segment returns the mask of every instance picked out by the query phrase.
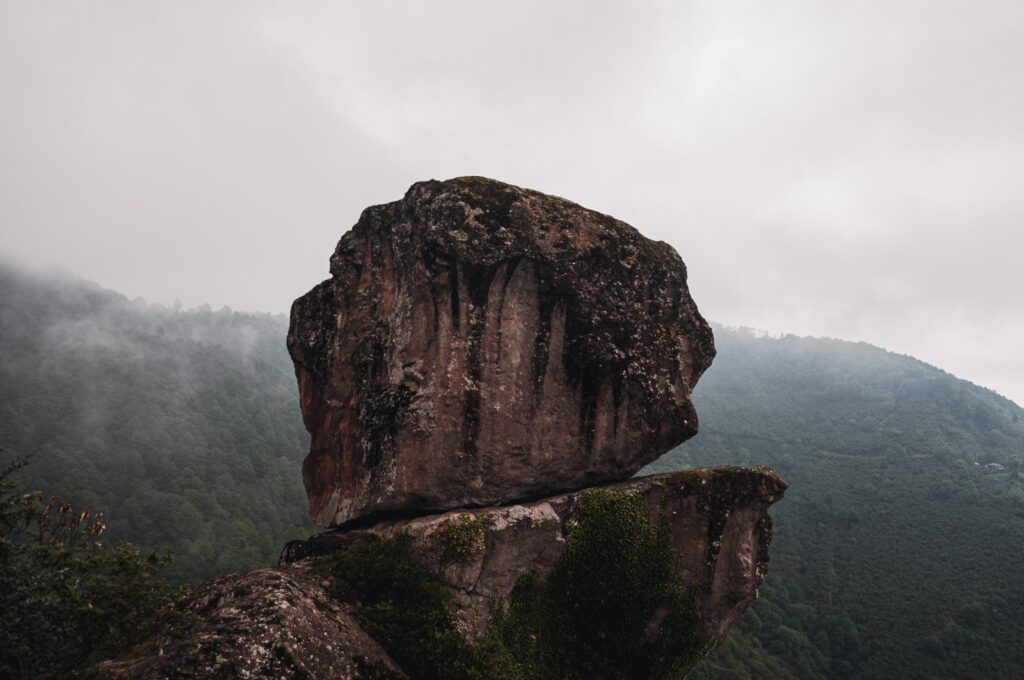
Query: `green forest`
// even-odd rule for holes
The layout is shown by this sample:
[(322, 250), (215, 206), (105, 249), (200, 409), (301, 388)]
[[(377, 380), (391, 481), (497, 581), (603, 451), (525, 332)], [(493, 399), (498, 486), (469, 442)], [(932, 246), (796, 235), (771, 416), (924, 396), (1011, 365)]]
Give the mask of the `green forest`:
[[(1024, 410), (989, 390), (970, 384), (927, 364), (864, 344), (787, 336), (772, 339), (747, 330), (715, 327), (718, 356), (695, 390), (701, 433), (644, 470), (644, 474), (710, 464), (766, 464), (776, 467), (791, 486), (785, 499), (774, 507), (775, 531), (768, 582), (728, 639), (690, 674), (698, 680), (764, 678), (1024, 678), (1024, 588), (1020, 560), (1024, 552)], [(285, 316), (168, 307), (144, 303), (71, 277), (43, 276), (0, 265), (0, 462), (30, 457), (14, 478), (20, 492), (38, 491), (105, 514), (107, 543), (128, 541), (152, 550), (168, 545), (175, 557), (161, 572), (175, 583), (195, 582), (215, 575), (273, 564), (284, 543), (314, 531), (306, 518), (300, 466), (308, 440), (300, 419), (292, 366), (284, 346)]]
[(772, 465), (790, 485), (786, 497), (772, 509), (775, 529), (768, 580), (755, 603), (721, 646), (690, 677), (699, 679), (812, 678), (954, 678), (1024, 678), (1024, 585), (1020, 560), (1024, 552), (1024, 481), (1020, 478), (1024, 450), (1024, 410), (1004, 398), (916, 360), (861, 343), (793, 337), (763, 338), (750, 331), (715, 327), (718, 356), (695, 390), (701, 433), (645, 470), (649, 473), (719, 463)]
[(106, 541), (170, 547), (175, 557), (164, 573), (174, 581), (192, 581), (274, 563), (284, 542), (310, 534), (300, 468), (309, 441), (300, 418), (293, 369), (284, 346), (287, 318), (204, 308), (184, 311), (134, 301), (90, 283), (63, 277), (41, 277), (6, 267), (0, 268), (0, 446), (8, 457), (30, 457), (19, 478), (26, 488), (65, 499), (80, 508), (103, 511), (107, 518)]

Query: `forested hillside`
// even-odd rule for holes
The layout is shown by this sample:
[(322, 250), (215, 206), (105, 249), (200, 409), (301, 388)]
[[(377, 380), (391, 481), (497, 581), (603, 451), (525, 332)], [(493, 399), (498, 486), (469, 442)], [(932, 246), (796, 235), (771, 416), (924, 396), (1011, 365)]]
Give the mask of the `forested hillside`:
[(766, 338), (744, 331), (715, 328), (719, 355), (696, 389), (695, 401), (701, 420), (700, 435), (655, 463), (647, 472), (721, 463), (766, 464), (776, 467), (791, 486), (785, 500), (773, 508), (776, 533), (763, 597), (744, 615), (728, 639), (692, 676), (701, 680), (753, 678), (1024, 678), (1024, 580), (1020, 560), (1024, 552), (1024, 484), (1019, 473), (1024, 452), (1024, 411), (1006, 399), (915, 360), (863, 344), (796, 337)]
[(78, 279), (35, 276), (7, 266), (0, 268), (0, 445), (4, 458), (31, 454), (30, 464), (19, 475), (20, 486), (67, 498), (77, 507), (104, 511), (108, 521), (107, 542), (129, 541), (155, 548), (165, 544), (173, 548), (174, 560), (165, 573), (176, 580), (192, 580), (273, 563), (286, 540), (308, 535), (312, 528), (306, 519), (300, 467), (308, 441), (300, 419), (291, 364), (284, 346), (287, 318), (202, 309), (183, 311), (135, 301)]
[[(1004, 398), (915, 360), (863, 344), (791, 337), (765, 338), (746, 331), (715, 328), (719, 355), (695, 391), (702, 432), (644, 472), (723, 463), (773, 465), (791, 485), (785, 499), (773, 508), (776, 530), (767, 585), (726, 642), (691, 675), (700, 680), (762, 678), (1024, 678), (1024, 580), (1020, 560), (1024, 552), (1024, 411)], [(286, 540), (310, 534), (299, 468), (308, 441), (299, 416), (291, 365), (284, 347), (285, 317), (205, 310), (182, 311), (146, 304), (80, 281), (29, 275), (0, 267), (0, 446), (10, 455), (34, 453), (19, 479), (21, 488), (38, 488), (107, 513), (110, 541), (129, 540), (151, 547), (169, 543), (177, 553), (170, 574), (183, 581), (271, 564)]]

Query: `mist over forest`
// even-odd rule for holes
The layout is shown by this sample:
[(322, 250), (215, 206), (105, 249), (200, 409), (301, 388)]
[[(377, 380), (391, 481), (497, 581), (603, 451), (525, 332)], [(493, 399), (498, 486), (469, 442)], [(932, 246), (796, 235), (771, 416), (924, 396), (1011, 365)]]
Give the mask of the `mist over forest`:
[[(715, 327), (718, 356), (695, 390), (701, 434), (645, 469), (645, 473), (727, 463), (775, 466), (790, 484), (790, 493), (772, 510), (776, 527), (769, 576), (761, 597), (730, 635), (692, 674), (700, 680), (762, 678), (1017, 678), (1024, 672), (1024, 588), (1017, 559), (1024, 547), (1024, 410), (1003, 397), (921, 362), (862, 343), (786, 336), (768, 337), (749, 330)], [(23, 491), (36, 490), (106, 513), (109, 542), (128, 541), (150, 548), (168, 545), (176, 556), (164, 574), (179, 583), (273, 564), (286, 541), (311, 535), (300, 471), (308, 440), (300, 418), (292, 365), (284, 345), (285, 316), (150, 305), (76, 278), (34, 274), (6, 265), (0, 267), (0, 446), (5, 460), (20, 454), (31, 458), (16, 480)]]
[(194, 580), (274, 562), (283, 543), (310, 533), (299, 469), (309, 442), (299, 416), (292, 367), (283, 343), (288, 321), (283, 315), (245, 314), (205, 307), (186, 311), (143, 302), (70, 277), (49, 277), (5, 266), (0, 271), (0, 442), (6, 453), (31, 457), (23, 478), (30, 487), (71, 500), (77, 507), (104, 511), (108, 519), (108, 540), (171, 546), (176, 557), (166, 574), (176, 580)]

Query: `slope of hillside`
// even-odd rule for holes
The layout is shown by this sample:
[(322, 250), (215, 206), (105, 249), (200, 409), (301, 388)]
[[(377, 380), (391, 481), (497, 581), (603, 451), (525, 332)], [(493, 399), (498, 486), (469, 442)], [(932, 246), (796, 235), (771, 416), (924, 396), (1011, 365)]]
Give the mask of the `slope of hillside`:
[[(649, 472), (720, 463), (773, 465), (791, 485), (786, 499), (773, 508), (776, 532), (767, 585), (725, 644), (697, 668), (694, 678), (1024, 678), (1024, 586), (1019, 559), (1024, 552), (1024, 410), (997, 395), (915, 360), (862, 344), (791, 337), (774, 339), (716, 327), (717, 358), (695, 391), (701, 434), (647, 468)], [(83, 281), (37, 277), (0, 266), (0, 446), (9, 454), (36, 452), (20, 484), (67, 497), (78, 506), (105, 510), (112, 540), (131, 540), (150, 547), (168, 542), (177, 554), (173, 576), (192, 580), (272, 563), (286, 540), (310, 534), (299, 470), (308, 441), (299, 417), (291, 363), (284, 349), (285, 317), (206, 310), (179, 311), (132, 301)]]
[(719, 355), (696, 389), (695, 402), (701, 417), (701, 434), (649, 467), (650, 472), (713, 463), (766, 464), (775, 466), (791, 486), (787, 499), (773, 510), (776, 530), (768, 583), (729, 641), (700, 666), (696, 678), (1018, 678), (1024, 676), (1024, 590), (1019, 559), (1024, 552), (1024, 483), (1019, 475), (1024, 451), (1024, 411), (1006, 399), (915, 360), (863, 344), (793, 337), (771, 338), (718, 327), (715, 332)]
[(180, 311), (133, 300), (78, 279), (35, 276), (4, 266), (0, 270), (0, 445), (6, 456), (31, 454), (31, 464), (21, 473), (21, 485), (69, 499), (77, 507), (103, 510), (108, 518), (108, 541), (126, 540), (153, 547), (169, 544), (176, 556), (167, 574), (177, 579), (192, 580), (273, 563), (285, 541), (309, 534), (299, 467), (309, 441), (300, 421), (291, 363), (284, 346), (287, 318), (204, 309)]

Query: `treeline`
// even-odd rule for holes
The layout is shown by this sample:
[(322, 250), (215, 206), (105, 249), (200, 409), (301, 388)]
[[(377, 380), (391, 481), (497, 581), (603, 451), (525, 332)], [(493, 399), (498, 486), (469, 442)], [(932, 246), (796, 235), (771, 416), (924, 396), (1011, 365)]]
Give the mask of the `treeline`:
[[(863, 344), (793, 337), (767, 338), (744, 330), (716, 328), (717, 358), (696, 389), (695, 400), (701, 420), (700, 435), (655, 463), (648, 472), (725, 463), (774, 465), (791, 486), (786, 498), (771, 510), (776, 524), (768, 580), (757, 603), (743, 616), (725, 644), (704, 661), (691, 677), (703, 680), (774, 678), (971, 678), (1024, 678), (1024, 580), (1020, 576), (1019, 556), (1024, 554), (1024, 485), (1020, 469), (1024, 451), (1024, 411), (1006, 399), (918, 361)], [(986, 462), (1002, 465), (1002, 470), (984, 468)]]
[(76, 507), (102, 510), (108, 518), (107, 541), (127, 541), (151, 547), (170, 546), (175, 557), (164, 573), (174, 580), (185, 581), (272, 564), (285, 541), (310, 534), (299, 468), (308, 443), (300, 418), (291, 364), (284, 346), (287, 318), (203, 309), (184, 311), (136, 301), (77, 279), (37, 276), (6, 266), (0, 269), (0, 446), (10, 455), (31, 456), (18, 481), (24, 487), (71, 500)]

